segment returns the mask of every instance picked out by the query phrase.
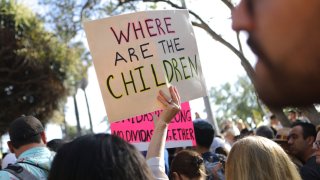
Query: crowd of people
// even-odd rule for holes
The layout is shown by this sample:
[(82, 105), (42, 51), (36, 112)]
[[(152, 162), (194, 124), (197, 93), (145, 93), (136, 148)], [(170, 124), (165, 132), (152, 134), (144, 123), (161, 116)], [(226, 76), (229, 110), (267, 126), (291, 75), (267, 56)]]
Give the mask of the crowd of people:
[[(270, 126), (261, 126), (253, 131), (246, 130), (245, 126), (241, 125), (236, 126), (231, 120), (226, 122), (222, 135), (218, 135), (212, 125), (205, 120), (195, 120), (193, 124), (197, 145), (193, 147), (187, 147), (176, 152), (170, 164), (170, 170), (166, 172), (164, 155), (168, 124), (179, 111), (181, 102), (177, 89), (169, 86), (170, 97), (160, 90), (157, 99), (166, 107), (159, 116), (154, 116), (155, 127), (147, 153), (145, 157), (132, 145), (117, 136), (103, 133), (84, 135), (66, 143), (58, 139), (47, 142), (43, 126), (39, 120), (32, 116), (22, 116), (13, 121), (9, 128), (10, 141), (7, 143), (10, 150), (16, 158), (7, 167), (3, 166), (0, 172), (0, 179), (8, 179), (12, 180), (19, 179), (79, 180), (100, 179), (165, 179), (182, 180), (186, 179), (231, 180), (242, 180), (271, 179), (280, 180), (287, 179), (298, 180), (302, 179), (307, 180), (320, 179), (320, 131), (317, 136), (315, 125), (305, 121), (295, 120), (290, 128), (280, 128), (276, 131), (272, 126), (276, 120), (271, 115)], [(239, 131), (239, 135), (229, 136), (231, 131)], [(283, 129), (287, 129), (283, 134)]]
[[(6, 180), (29, 179), (69, 180), (114, 179), (172, 179), (176, 180), (195, 179), (257, 180), (297, 180), (302, 179), (307, 180), (320, 179), (320, 133), (312, 123), (295, 119), (290, 128), (284, 131), (282, 126), (271, 117), (273, 130), (269, 127), (260, 127), (254, 131), (242, 129), (242, 134), (237, 139), (237, 127), (230, 125), (224, 131), (224, 137), (218, 137), (215, 131), (207, 121), (195, 121), (194, 124), (197, 146), (192, 148), (177, 152), (170, 165), (170, 170), (166, 173), (164, 165), (164, 149), (168, 124), (179, 111), (181, 102), (176, 87), (169, 87), (169, 96), (160, 90), (158, 98), (165, 108), (159, 116), (154, 118), (155, 129), (145, 158), (134, 146), (114, 135), (104, 134), (94, 134), (82, 136), (62, 145), (54, 146), (56, 153), (49, 150), (43, 126), (39, 120), (32, 116), (26, 116), (20, 117), (13, 121), (9, 128), (9, 135), (10, 139), (7, 144), (10, 150), (16, 157), (15, 162), (0, 170), (0, 179)], [(232, 10), (232, 28), (236, 31), (246, 31), (249, 37), (248, 43), (258, 59), (255, 69), (254, 85), (260, 98), (268, 105), (275, 107), (295, 106), (299, 107), (320, 102), (320, 54), (318, 48), (320, 44), (320, 20), (320, 0), (305, 1), (293, 0), (285, 0), (281, 1), (271, 0), (265, 1), (241, 0), (239, 5)]]

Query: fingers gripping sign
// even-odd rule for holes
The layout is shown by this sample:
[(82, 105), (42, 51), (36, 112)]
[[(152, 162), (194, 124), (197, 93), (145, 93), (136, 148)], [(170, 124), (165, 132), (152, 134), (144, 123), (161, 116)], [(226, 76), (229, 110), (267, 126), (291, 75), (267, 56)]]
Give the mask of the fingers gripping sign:
[(181, 109), (180, 105), (181, 103), (180, 97), (176, 88), (172, 86), (169, 87), (170, 96), (166, 95), (162, 90), (160, 90), (158, 95), (157, 98), (164, 106), (165, 108), (163, 112), (161, 114), (159, 118), (165, 122), (165, 123), (169, 124), (171, 121), (175, 116)]

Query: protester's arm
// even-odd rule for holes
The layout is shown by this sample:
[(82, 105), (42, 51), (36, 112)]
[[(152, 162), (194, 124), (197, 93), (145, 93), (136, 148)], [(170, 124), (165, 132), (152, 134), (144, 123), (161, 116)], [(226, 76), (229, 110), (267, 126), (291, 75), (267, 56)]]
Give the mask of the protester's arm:
[(168, 125), (170, 122), (180, 110), (180, 98), (177, 91), (173, 86), (169, 88), (170, 93), (170, 97), (166, 95), (161, 91), (159, 92), (158, 99), (166, 108), (163, 111), (158, 118), (155, 119), (156, 115), (154, 118), (155, 124), (155, 128), (149, 145), (146, 160), (147, 158), (147, 163), (151, 169), (154, 175), (156, 180), (165, 179), (169, 179), (165, 173), (164, 160), (164, 149)]
[(164, 157), (164, 147), (166, 138), (167, 130), (168, 125), (175, 116), (180, 110), (180, 98), (176, 88), (171, 86), (169, 89), (171, 97), (170, 97), (166, 95), (161, 91), (159, 93), (158, 97), (157, 97), (160, 102), (166, 107), (160, 115), (158, 119), (155, 124), (155, 128), (149, 145), (146, 159), (148, 160), (149, 158), (154, 157)]

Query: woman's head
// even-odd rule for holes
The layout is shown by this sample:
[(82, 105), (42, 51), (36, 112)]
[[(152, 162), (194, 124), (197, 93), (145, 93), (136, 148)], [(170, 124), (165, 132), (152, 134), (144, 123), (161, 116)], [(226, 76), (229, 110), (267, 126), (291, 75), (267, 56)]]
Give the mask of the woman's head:
[(268, 179), (277, 180), (289, 179), (294, 180), (299, 180), (301, 179), (296, 167), (289, 157), (280, 146), (271, 140), (263, 137), (254, 136), (250, 136), (240, 140), (234, 144), (231, 150), (227, 159), (226, 166), (226, 180), (270, 180)]
[(175, 157), (172, 161), (170, 171), (170, 178), (175, 180), (192, 179), (205, 179), (206, 177), (205, 168), (203, 159), (200, 154), (194, 151), (190, 150), (181, 150)]
[(91, 179), (100, 180), (104, 180), (108, 179), (113, 180), (136, 179), (143, 180), (152, 179), (152, 175), (147, 165), (143, 156), (134, 147), (117, 136), (106, 134), (97, 134), (95, 135), (86, 135), (78, 138), (71, 142), (66, 144), (60, 148), (55, 157), (52, 166), (49, 177), (49, 180), (93, 180)]

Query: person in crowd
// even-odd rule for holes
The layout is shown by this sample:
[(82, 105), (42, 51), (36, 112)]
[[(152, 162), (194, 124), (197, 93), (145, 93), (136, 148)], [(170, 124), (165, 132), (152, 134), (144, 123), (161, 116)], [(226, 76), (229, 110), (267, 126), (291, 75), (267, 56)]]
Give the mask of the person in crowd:
[(208, 179), (224, 179), (224, 170), (222, 166), (227, 158), (223, 155), (214, 153), (210, 151), (210, 149), (215, 133), (214, 129), (211, 124), (206, 121), (201, 120), (199, 121), (194, 121), (194, 130), (197, 144), (195, 150), (202, 155), (205, 164), (206, 170), (207, 175), (208, 173)]
[[(283, 107), (290, 106), (294, 107), (313, 104), (320, 103), (320, 73), (319, 69), (320, 65), (320, 53), (319, 49), (320, 45), (320, 10), (320, 0), (303, 1), (295, 0), (284, 0), (280, 1), (274, 0), (263, 1), (249, 0), (241, 0), (239, 4), (232, 11), (232, 28), (236, 31), (246, 31), (248, 34), (248, 44), (257, 56), (258, 60), (255, 66), (255, 72), (254, 85), (260, 98), (268, 105), (275, 107)], [(296, 14), (297, 18), (293, 18)]]
[(297, 121), (297, 112), (296, 111), (291, 109), (291, 110), (288, 111), (288, 116), (287, 114), (288, 120), (292, 123), (293, 123)]
[(51, 151), (56, 152), (57, 152), (59, 148), (61, 148), (64, 143), (65, 145), (65, 141), (61, 139), (53, 139), (47, 142), (47, 146)]
[[(223, 133), (225, 141), (226, 139), (227, 146), (233, 147), (232, 146), (235, 142), (239, 136), (240, 134), (239, 130), (237, 128), (231, 127), (227, 129), (226, 129), (224, 133)], [(242, 131), (246, 130), (248, 129), (244, 129)]]
[(283, 127), (281, 123), (273, 113), (270, 117), (270, 126), (276, 130), (277, 131), (280, 129), (284, 128)]
[(226, 169), (225, 174), (227, 180), (289, 180), (301, 180), (299, 173), (293, 162), (291, 161), (289, 157), (279, 145), (271, 140), (263, 137), (257, 136), (249, 136), (244, 138), (237, 141), (233, 146), (230, 152), (226, 162)]
[[(168, 125), (175, 116), (180, 110), (180, 106), (181, 102), (180, 97), (175, 87), (170, 87), (169, 90), (170, 92), (170, 96), (166, 95), (161, 90), (158, 99), (165, 107), (163, 113), (158, 117), (154, 117), (155, 124), (155, 128), (148, 148), (147, 155), (147, 162), (153, 173), (155, 179), (168, 179), (168, 177), (165, 173), (163, 159), (163, 154), (166, 138), (167, 129)], [(189, 150), (182, 150), (177, 153), (176, 157), (173, 158), (170, 170), (171, 179), (177, 180), (192, 179), (198, 180), (207, 179), (207, 175), (205, 171), (206, 160), (197, 152), (193, 152)], [(219, 164), (216, 166), (211, 168), (209, 173), (212, 173), (217, 175), (220, 167)], [(215, 132), (213, 132), (209, 141), (207, 148), (209, 150)]]
[(16, 163), (0, 171), (0, 180), (14, 180), (23, 179), (29, 177), (35, 179), (47, 179), (51, 165), (52, 160), (54, 155), (49, 150), (46, 146), (46, 136), (42, 125), (40, 121), (36, 118), (32, 116), (23, 116), (16, 119), (10, 124), (9, 129), (9, 137), (10, 139), (7, 144), (11, 152), (14, 153), (17, 158)]
[(211, 142), (210, 151), (212, 152), (219, 153), (217, 154), (222, 154), (226, 156), (229, 152), (231, 148), (230, 146), (226, 145), (226, 144), (225, 140), (220, 137), (216, 136), (215, 136), (212, 143)]
[(269, 139), (274, 139), (274, 132), (269, 126), (261, 125), (263, 126), (259, 126), (256, 130), (255, 133), (257, 136), (261, 136)]
[[(167, 123), (180, 111), (180, 99), (175, 88), (171, 86), (169, 89), (171, 97), (167, 96), (163, 91), (159, 91), (158, 100), (164, 105), (164, 109), (160, 115), (159, 119), (156, 123), (154, 133), (147, 154), (148, 163), (144, 158), (142, 154), (132, 145), (120, 138), (114, 135), (104, 134), (88, 135), (82, 136), (70, 142), (63, 145), (58, 151), (53, 161), (48, 180), (87, 180), (91, 179), (100, 180), (125, 180), (129, 179), (136, 180), (163, 179), (168, 179), (168, 177), (165, 173), (164, 164), (164, 143), (166, 136)], [(150, 162), (154, 162), (157, 164), (150, 164)], [(159, 139), (154, 139), (154, 137), (158, 137)]]
[(313, 144), (313, 148), (315, 151), (316, 163), (319, 164), (320, 164), (320, 131), (318, 128), (317, 133), (316, 139)]
[(155, 126), (154, 130), (148, 149), (146, 158), (148, 165), (151, 169), (155, 179), (168, 179), (168, 177), (165, 173), (164, 161), (163, 160), (164, 153), (164, 149), (166, 138), (168, 125), (171, 121), (181, 109), (181, 102), (180, 97), (176, 88), (170, 85), (169, 89), (170, 95), (166, 95), (163, 91), (160, 91), (157, 98), (159, 102), (163, 105), (164, 109), (162, 113), (161, 113), (159, 117), (154, 116), (153, 119), (155, 122)]
[(293, 125), (292, 123), (292, 128), (289, 134), (288, 140), (289, 148), (290, 153), (296, 157), (301, 161), (303, 165), (300, 169), (300, 173), (301, 175), (304, 180), (313, 180), (320, 179), (320, 165), (316, 164), (316, 160), (315, 151), (313, 148), (313, 144), (316, 138), (316, 129), (314, 125), (310, 123), (297, 121)]
[(243, 129), (246, 129), (247, 128), (245, 124), (242, 119), (238, 119), (236, 122), (236, 125), (240, 133)]
[(276, 135), (273, 141), (280, 145), (283, 149), (289, 156), (292, 161), (297, 167), (299, 169), (303, 166), (302, 162), (296, 157), (290, 153), (290, 148), (288, 142), (289, 133), (291, 130), (291, 128), (284, 127), (284, 128), (278, 130)]
[(236, 136), (235, 135), (235, 140), (237, 140), (245, 137), (248, 136), (254, 135), (255, 133), (253, 129), (249, 130), (248, 128), (244, 128), (246, 129), (241, 130), (240, 135)]
[(191, 150), (182, 150), (176, 155), (171, 164), (170, 173), (170, 179), (175, 180), (194, 179), (201, 180), (205, 180), (207, 176), (203, 158), (202, 158), (200, 154), (195, 151)]
[(58, 151), (52, 163), (52, 167), (49, 176), (48, 180), (87, 180), (91, 179), (98, 180), (124, 180), (128, 179), (139, 180), (148, 180), (153, 178), (152, 174), (146, 163), (144, 158), (140, 152), (136, 148), (119, 137), (113, 135), (101, 133), (102, 134), (91, 134), (82, 136), (70, 142), (63, 145)]

